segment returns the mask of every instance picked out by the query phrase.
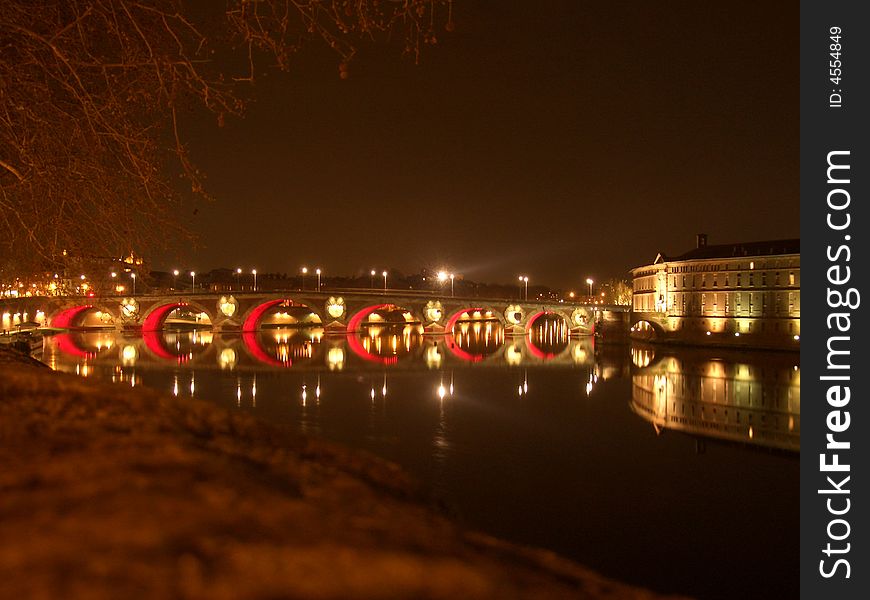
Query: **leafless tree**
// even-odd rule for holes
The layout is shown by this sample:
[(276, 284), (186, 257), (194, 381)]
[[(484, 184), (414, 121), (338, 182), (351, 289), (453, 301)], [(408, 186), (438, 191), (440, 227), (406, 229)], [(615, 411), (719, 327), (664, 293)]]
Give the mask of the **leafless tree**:
[(359, 44), (365, 40), (401, 39), (407, 52), (416, 60), (423, 46), (435, 43), (437, 28), (453, 29), (451, 0), (190, 0), (0, 0), (0, 261), (0, 268), (55, 268), (65, 254), (121, 256), (133, 250), (140, 253), (188, 235), (178, 215), (190, 214), (189, 198), (206, 196), (201, 174), (190, 160), (178, 123), (185, 114), (203, 107), (214, 114), (219, 125), (227, 117), (241, 114), (251, 83), (264, 68), (289, 69), (292, 56), (310, 41), (323, 41), (337, 52), (338, 75), (344, 79)]

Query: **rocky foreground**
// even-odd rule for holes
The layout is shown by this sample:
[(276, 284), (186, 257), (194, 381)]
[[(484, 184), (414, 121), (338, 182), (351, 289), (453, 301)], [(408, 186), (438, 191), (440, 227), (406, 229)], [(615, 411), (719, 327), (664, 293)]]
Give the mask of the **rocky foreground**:
[(55, 373), (22, 356), (0, 349), (0, 564), (0, 598), (406, 598), (657, 598), (655, 594), (609, 580), (548, 552), (522, 548), (461, 529), (423, 503), (413, 484), (398, 467), (370, 456), (272, 427), (244, 415), (231, 413), (204, 402), (178, 399), (147, 390), (97, 383)]

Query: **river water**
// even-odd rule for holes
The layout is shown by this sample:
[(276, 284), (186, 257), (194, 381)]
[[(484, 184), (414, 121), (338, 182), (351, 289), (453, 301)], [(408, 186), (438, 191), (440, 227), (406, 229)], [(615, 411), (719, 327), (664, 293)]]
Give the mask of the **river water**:
[(42, 360), (57, 370), (133, 386), (145, 385), (184, 398), (194, 397), (371, 452), (404, 466), (459, 523), (512, 541), (550, 549), (615, 578), (656, 589), (707, 598), (796, 597), (798, 589), (798, 459), (800, 427), (799, 354), (660, 349), (635, 346), (595, 346), (591, 337), (571, 338), (560, 323), (543, 322), (528, 336), (506, 337), (496, 322), (459, 323), (454, 334), (432, 336), (411, 325), (375, 325), (356, 335), (329, 335), (321, 329), (268, 329), (255, 334), (222, 335), (193, 330), (133, 335), (110, 331), (68, 333), (46, 338)]

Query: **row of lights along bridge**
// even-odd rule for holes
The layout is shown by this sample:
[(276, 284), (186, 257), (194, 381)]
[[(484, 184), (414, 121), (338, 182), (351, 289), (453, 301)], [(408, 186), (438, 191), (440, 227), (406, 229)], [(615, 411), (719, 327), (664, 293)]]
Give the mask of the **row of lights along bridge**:
[[(254, 268), (247, 274), (241, 267), (234, 270), (236, 289), (241, 290), (243, 276), (250, 275), (252, 283), (252, 291), (258, 291), (257, 277), (258, 271)], [(451, 296), (455, 296), (455, 274), (440, 269), (437, 273), (435, 279), (444, 286), (448, 280), (450, 282)], [(370, 288), (375, 289), (375, 278), (379, 276), (383, 278), (383, 291), (388, 290), (388, 271), (384, 270), (380, 274), (373, 268), (370, 272)], [(529, 279), (528, 275), (519, 275), (520, 297), (528, 301)], [(311, 272), (316, 278), (316, 291), (321, 292), (323, 270), (318, 266)], [(183, 273), (178, 269), (173, 269), (172, 289), (178, 289), (179, 278)], [(184, 275), (189, 276), (191, 293), (196, 290), (196, 271), (190, 271)], [(304, 266), (300, 268), (302, 291), (306, 289), (306, 277), (309, 273), (309, 269)], [(87, 294), (90, 288), (83, 273), (80, 277), (80, 290)], [(137, 272), (129, 272), (132, 293), (136, 295), (136, 288)], [(591, 278), (587, 278), (589, 299), (594, 297), (594, 282)], [(117, 280), (119, 274), (113, 270), (110, 274), (112, 280)], [(571, 291), (568, 296), (573, 299), (576, 295)], [(118, 292), (124, 289), (122, 285), (116, 287)], [(59, 276), (55, 275), (55, 280)]]

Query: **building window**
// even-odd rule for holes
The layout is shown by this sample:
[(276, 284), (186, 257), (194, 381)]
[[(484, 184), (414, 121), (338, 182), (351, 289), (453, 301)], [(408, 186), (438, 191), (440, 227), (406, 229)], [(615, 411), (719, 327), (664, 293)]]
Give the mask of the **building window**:
[(754, 286), (754, 277), (752, 273), (750, 273), (749, 276), (749, 285), (750, 287)]
[(739, 272), (736, 276), (736, 284), (739, 288), (741, 285), (741, 275)]
[(788, 300), (789, 304), (788, 310), (790, 315), (794, 310), (794, 305), (795, 295), (793, 292), (789, 292), (789, 296)]
[(706, 294), (702, 293), (701, 298), (701, 311), (703, 315), (706, 311)]
[(706, 288), (707, 284), (707, 277), (705, 273), (703, 276), (702, 274), (702, 280), (701, 282), (702, 288)]
[(713, 277), (713, 287), (718, 287), (718, 278), (715, 274)]
[(795, 276), (793, 272), (790, 272), (789, 275), (789, 285), (791, 286), (795, 285)]
[(775, 286), (779, 286), (780, 284), (780, 274), (778, 270), (775, 274)]
[(767, 281), (766, 272), (762, 272), (761, 274), (761, 278), (762, 286), (766, 286), (767, 285)]

